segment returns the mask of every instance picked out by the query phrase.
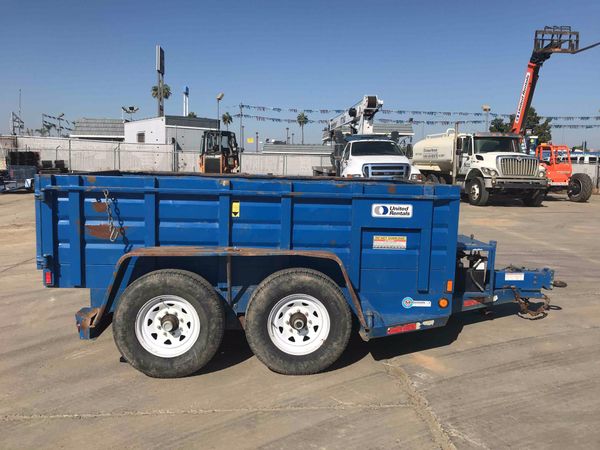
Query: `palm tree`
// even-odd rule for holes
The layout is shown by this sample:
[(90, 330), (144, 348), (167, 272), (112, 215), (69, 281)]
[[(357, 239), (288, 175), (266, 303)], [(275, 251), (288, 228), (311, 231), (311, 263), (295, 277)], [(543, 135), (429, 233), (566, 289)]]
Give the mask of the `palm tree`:
[[(163, 88), (163, 97), (164, 99), (168, 99), (171, 95), (171, 89), (169, 85), (164, 83)], [(158, 98), (159, 93), (158, 86), (154, 85), (151, 90), (151, 94), (153, 98)]]
[(301, 143), (304, 144), (304, 127), (309, 121), (308, 116), (306, 116), (304, 112), (302, 112), (298, 114), (297, 119), (297, 123), (300, 125), (301, 129)]
[(226, 125), (226, 129), (228, 132), (228, 127), (232, 122), (232, 116), (227, 112), (225, 112), (222, 116), (222, 122)]

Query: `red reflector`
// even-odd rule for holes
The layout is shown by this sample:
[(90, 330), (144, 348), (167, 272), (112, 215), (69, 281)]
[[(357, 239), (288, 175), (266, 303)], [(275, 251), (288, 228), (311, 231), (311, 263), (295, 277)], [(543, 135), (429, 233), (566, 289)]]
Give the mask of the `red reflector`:
[(392, 327), (387, 328), (387, 334), (393, 334), (406, 332), (411, 331), (413, 331), (417, 329), (418, 325), (417, 323), (409, 323), (411, 324), (400, 325)]
[(476, 300), (472, 299), (467, 299), (463, 301), (463, 307), (469, 307), (473, 306), (480, 305), (480, 302)]
[(44, 281), (45, 285), (50, 285), (54, 284), (52, 282), (52, 272), (48, 271), (45, 271), (44, 274)]

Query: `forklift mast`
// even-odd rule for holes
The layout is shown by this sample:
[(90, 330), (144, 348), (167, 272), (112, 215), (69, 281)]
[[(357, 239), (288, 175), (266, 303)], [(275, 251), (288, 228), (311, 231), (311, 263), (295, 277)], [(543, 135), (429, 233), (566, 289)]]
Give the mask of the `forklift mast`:
[(600, 42), (579, 49), (579, 32), (572, 31), (570, 26), (547, 26), (541, 30), (536, 30), (534, 38), (534, 48), (529, 62), (527, 68), (523, 85), (519, 99), (515, 116), (511, 129), (511, 133), (523, 134), (525, 126), (525, 122), (528, 111), (530, 107), (539, 75), (539, 71), (544, 62), (554, 53), (561, 53), (576, 54), (594, 47), (600, 45)]

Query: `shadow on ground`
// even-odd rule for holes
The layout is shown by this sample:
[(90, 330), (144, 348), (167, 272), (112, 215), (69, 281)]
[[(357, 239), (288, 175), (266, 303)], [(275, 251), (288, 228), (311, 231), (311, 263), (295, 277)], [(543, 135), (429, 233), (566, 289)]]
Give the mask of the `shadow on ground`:
[[(443, 327), (414, 333), (401, 334), (384, 338), (376, 339), (366, 342), (361, 340), (357, 332), (353, 332), (348, 346), (342, 357), (330, 367), (327, 372), (334, 371), (354, 364), (370, 354), (374, 360), (379, 361), (430, 349), (449, 345), (457, 339), (464, 326), (490, 320), (496, 320), (517, 314), (519, 310), (518, 304), (506, 304), (496, 306), (493, 311), (486, 314), (482, 309), (458, 314), (451, 316), (447, 325)], [(219, 371), (243, 362), (253, 356), (242, 331), (226, 331), (222, 344), (212, 361), (194, 376)], [(559, 311), (560, 307), (555, 306), (551, 308)]]

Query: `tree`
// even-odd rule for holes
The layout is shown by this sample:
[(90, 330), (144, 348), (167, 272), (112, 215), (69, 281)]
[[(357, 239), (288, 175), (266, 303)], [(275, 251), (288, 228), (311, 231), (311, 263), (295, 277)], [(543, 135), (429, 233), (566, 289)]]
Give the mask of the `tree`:
[(189, 112), (187, 117), (194, 118), (198, 117), (197, 116), (195, 112)]
[[(535, 108), (530, 107), (526, 117), (524, 129), (532, 129), (532, 134), (538, 136), (538, 141), (541, 143), (550, 142), (552, 139), (550, 119), (545, 119), (542, 123), (542, 119), (536, 112)], [(503, 119), (499, 117), (494, 118), (490, 125), (489, 131), (494, 132), (510, 132), (515, 115), (511, 115), (507, 124)]]
[(490, 132), (509, 132), (512, 124), (504, 122), (503, 118), (499, 117), (496, 117), (491, 121), (489, 129)]
[(233, 120), (231, 115), (227, 112), (225, 112), (222, 116), (222, 122), (226, 125), (226, 129), (228, 132), (228, 128), (232, 121)]
[[(171, 95), (171, 89), (169, 85), (167, 84), (163, 84), (163, 97), (164, 99), (168, 99)], [(158, 98), (159, 93), (158, 86), (154, 85), (151, 90), (151, 94), (153, 98)]]
[(306, 116), (304, 112), (302, 112), (298, 114), (297, 119), (297, 123), (300, 125), (301, 129), (301, 143), (304, 144), (304, 127), (309, 121), (308, 116)]

